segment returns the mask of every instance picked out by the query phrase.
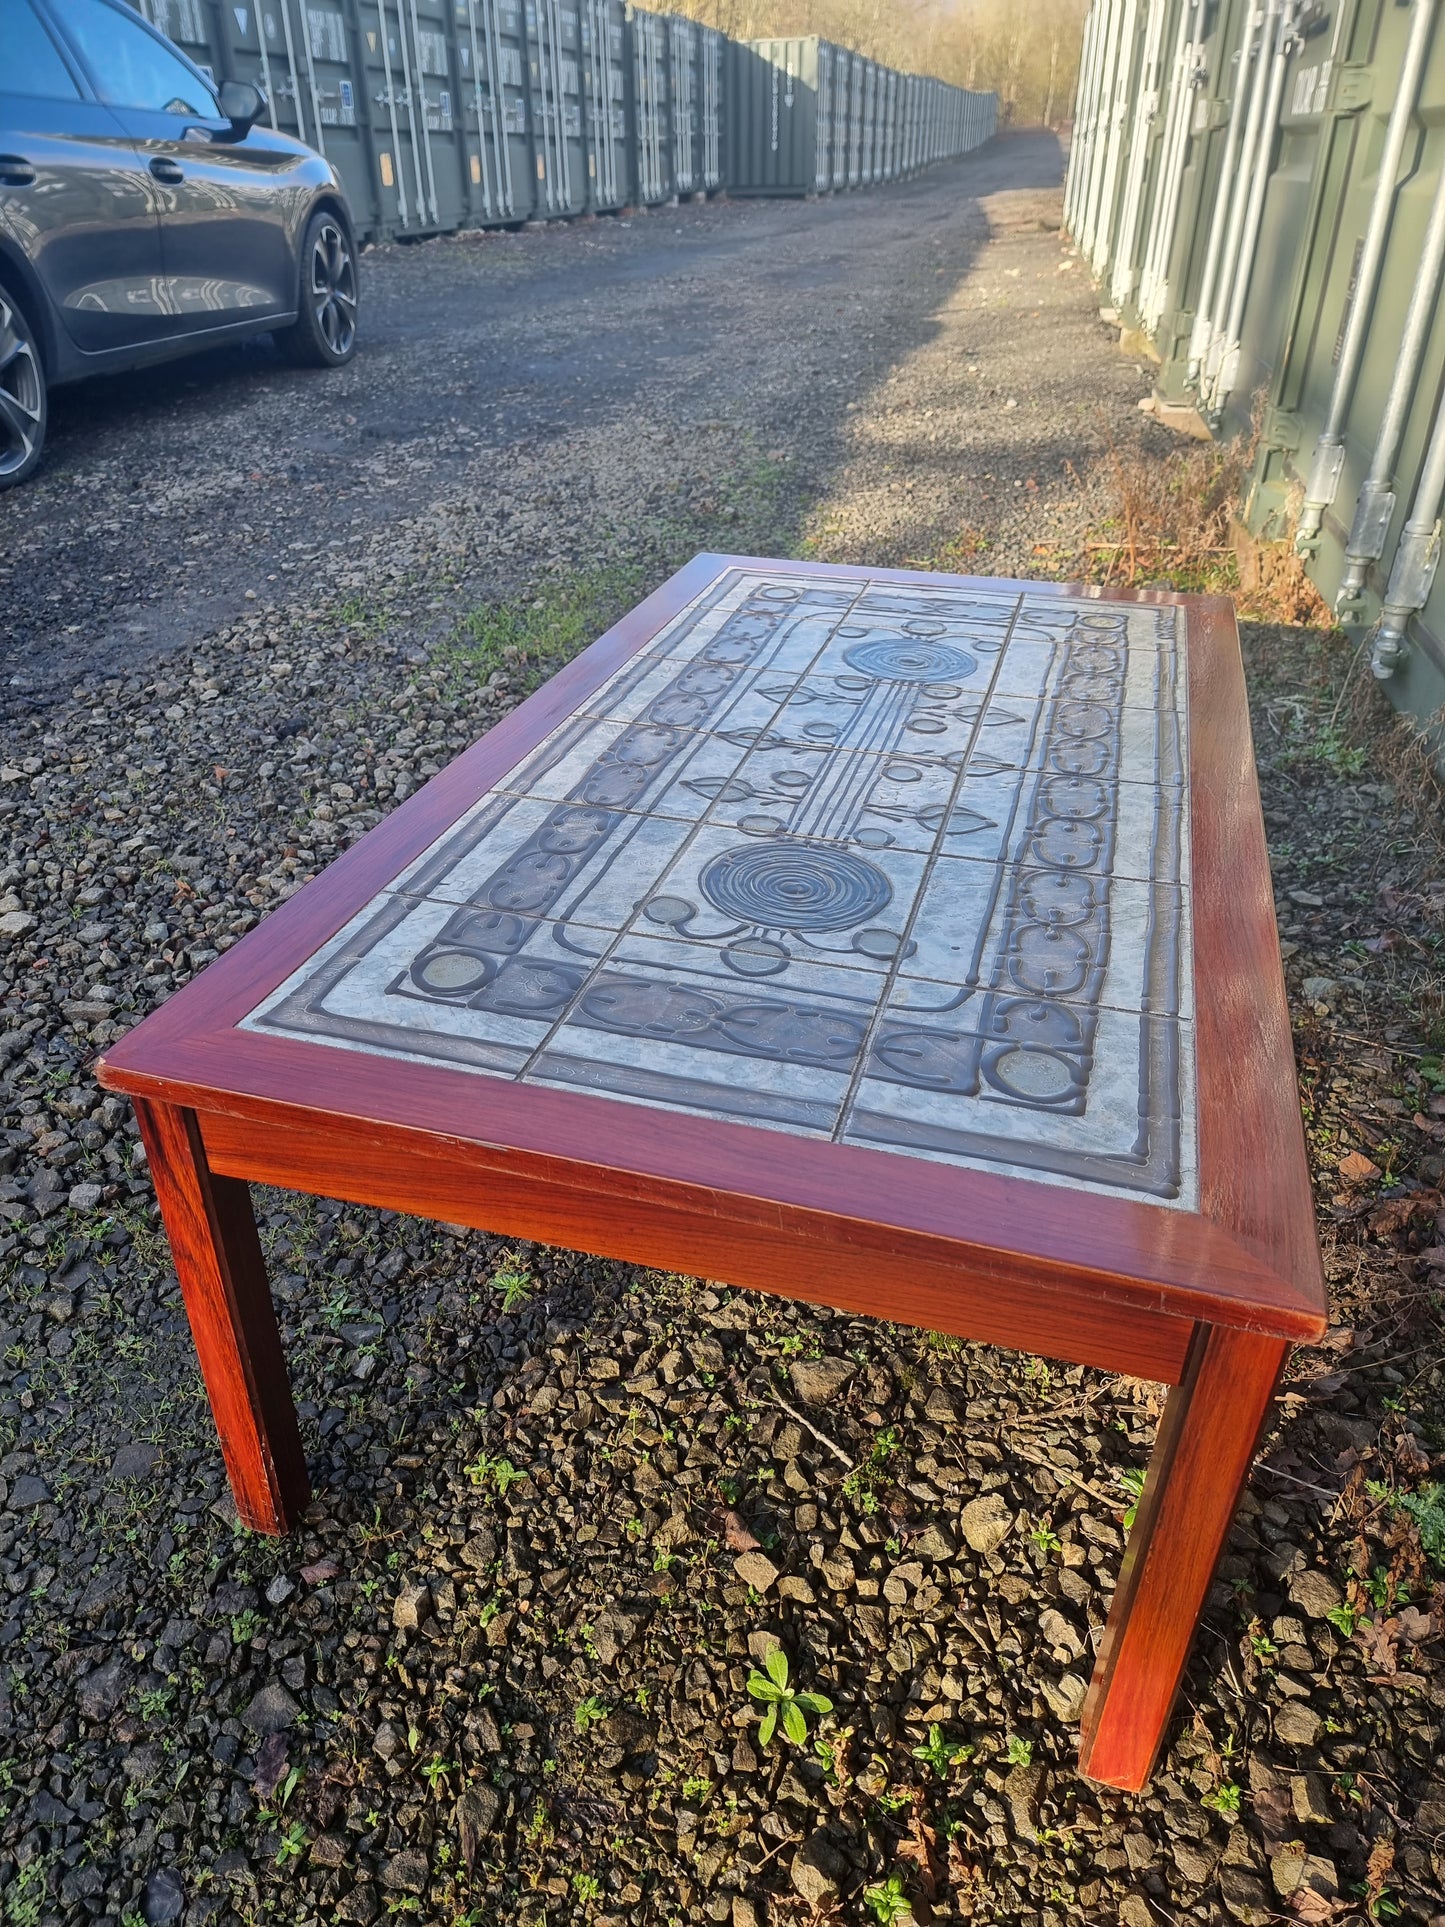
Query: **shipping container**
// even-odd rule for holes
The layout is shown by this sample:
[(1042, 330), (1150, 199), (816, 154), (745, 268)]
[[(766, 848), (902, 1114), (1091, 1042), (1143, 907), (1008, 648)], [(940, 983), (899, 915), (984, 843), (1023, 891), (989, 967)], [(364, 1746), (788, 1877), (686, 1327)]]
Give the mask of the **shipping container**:
[(837, 45), (832, 52), (832, 124), (828, 129), (828, 184), (836, 194), (848, 186), (848, 130), (854, 73), (854, 56)]
[(700, 104), (701, 88), (699, 31), (696, 23), (681, 17), (672, 17), (668, 23), (669, 36), (672, 152), (674, 185), (678, 196), (689, 196), (700, 187)]
[(725, 66), (726, 36), (716, 29), (700, 26), (698, 127), (699, 137), (698, 175), (702, 191), (715, 193), (724, 186)]
[[(1371, 667), (1400, 706), (1439, 729), (1445, 697), (1445, 590), (1438, 573), (1445, 477), (1445, 32), (1434, 0), (1163, 0), (1141, 0), (1132, 44), (1128, 0), (1097, 0), (1086, 24), (1066, 200), (1066, 224), (1101, 278), (1101, 292), (1161, 355), (1157, 392), (1168, 403), (1188, 401), (1220, 436), (1258, 429), (1243, 516), (1258, 537), (1292, 541), (1343, 624), (1368, 642)], [(1121, 140), (1123, 187), (1111, 220), (1105, 178), (1122, 73), (1130, 130)]]
[(710, 28), (611, 0), (264, 0), (262, 5), (222, 5), (219, 0), (131, 0), (142, 14), (178, 43), (214, 80), (243, 79), (262, 88), (269, 124), (314, 146), (337, 166), (361, 239), (420, 238), (471, 226), (514, 225), (734, 189), (741, 194), (817, 194), (893, 180), (977, 145), (995, 128), (996, 100), (890, 69), (812, 37), (742, 46)]
[(588, 204), (594, 212), (614, 212), (627, 204), (630, 170), (628, 140), (626, 49), (626, 12), (624, 0), (583, 0), (581, 19), (584, 112), (587, 149)]
[(675, 199), (671, 121), (671, 42), (669, 19), (631, 7), (628, 13), (630, 102), (631, 168), (634, 200), (640, 205), (655, 205)]
[(534, 213), (545, 219), (574, 216), (588, 207), (588, 175), (583, 123), (581, 24), (577, 0), (524, 0), (523, 14), (526, 39), (535, 184)]
[(735, 195), (807, 195), (818, 191), (820, 127), (819, 70), (831, 63), (831, 49), (814, 37), (732, 43), (728, 83), (728, 145), (733, 164), (728, 190)]

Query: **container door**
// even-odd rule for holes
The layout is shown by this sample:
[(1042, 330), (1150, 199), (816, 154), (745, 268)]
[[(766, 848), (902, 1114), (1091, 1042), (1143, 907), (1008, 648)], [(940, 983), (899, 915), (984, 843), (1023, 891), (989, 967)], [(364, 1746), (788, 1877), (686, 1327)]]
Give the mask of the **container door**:
[(485, 0), (492, 23), (494, 71), (499, 91), (493, 97), (500, 102), (502, 132), (505, 150), (508, 207), (505, 215), (513, 221), (525, 220), (540, 210), (536, 166), (540, 141), (532, 108), (523, 14), (520, 0)]
[(636, 197), (642, 204), (655, 205), (673, 197), (671, 162), (668, 21), (658, 16), (637, 12), (632, 15), (634, 126)]
[(509, 154), (502, 107), (495, 8), (486, 0), (454, 0), (454, 23), (460, 78), (460, 114), (465, 137), (470, 219), (480, 226), (507, 221), (512, 203), (508, 175)]
[(671, 96), (672, 104), (671, 124), (674, 185), (679, 195), (692, 194), (696, 181), (696, 110), (695, 31), (691, 22), (674, 17), (668, 21)]
[(451, 0), (405, 0), (406, 24), (410, 31), (414, 80), (426, 168), (427, 202), (433, 228), (448, 232), (461, 226), (468, 213), (468, 198), (462, 187), (468, 175), (464, 131), (459, 110), (460, 77), (454, 67), (451, 28)]
[(723, 124), (723, 62), (724, 36), (717, 29), (701, 28), (700, 33), (700, 100), (699, 104), (701, 187), (710, 194), (723, 186), (722, 128)]
[(847, 187), (857, 188), (861, 182), (861, 157), (863, 98), (863, 63), (860, 55), (848, 55), (849, 87), (847, 160)]
[(458, 76), (453, 70), (450, 32), (452, 0), (359, 0), (360, 47), (376, 148), (376, 167), (383, 226), (398, 235), (445, 231), (459, 227), (470, 212), (462, 181), (469, 175), (464, 131), (460, 117)]
[(552, 218), (581, 212), (586, 203), (586, 161), (582, 138), (581, 39), (578, 9), (559, 0), (526, 0), (524, 15), (534, 135), (537, 213)]
[[(361, 55), (367, 106), (376, 137), (376, 174), (380, 226), (385, 233), (405, 235), (426, 231), (431, 224), (427, 190), (423, 131), (412, 107), (415, 97), (410, 40), (403, 32), (395, 0), (360, 0)], [(265, 42), (270, 44), (274, 25), (279, 39), (277, 0), (271, 0), (264, 10)], [(271, 48), (271, 72), (276, 75), (276, 52)]]
[(864, 108), (860, 160), (860, 181), (863, 186), (871, 186), (876, 178), (875, 156), (876, 140), (878, 68), (870, 60), (864, 63)]
[(596, 211), (613, 211), (625, 205), (627, 193), (627, 129), (625, 69), (624, 65), (625, 25), (622, 0), (584, 0), (580, 22), (588, 203)]
[(831, 47), (820, 41), (817, 50), (817, 81), (815, 107), (815, 151), (814, 186), (817, 193), (827, 192), (831, 184), (830, 145), (832, 126), (833, 75)]
[(831, 184), (835, 191), (841, 191), (848, 186), (848, 142), (851, 60), (845, 51), (834, 47), (831, 51), (833, 70), (833, 124), (830, 138)]

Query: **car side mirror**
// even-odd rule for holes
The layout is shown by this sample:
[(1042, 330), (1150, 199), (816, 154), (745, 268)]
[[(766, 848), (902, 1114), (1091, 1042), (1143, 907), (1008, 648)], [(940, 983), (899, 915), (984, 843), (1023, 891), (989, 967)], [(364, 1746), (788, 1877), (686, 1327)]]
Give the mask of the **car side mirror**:
[(243, 137), (262, 114), (266, 104), (265, 97), (259, 88), (249, 83), (231, 80), (224, 83), (219, 90), (218, 100), (221, 115), (230, 122), (233, 133)]

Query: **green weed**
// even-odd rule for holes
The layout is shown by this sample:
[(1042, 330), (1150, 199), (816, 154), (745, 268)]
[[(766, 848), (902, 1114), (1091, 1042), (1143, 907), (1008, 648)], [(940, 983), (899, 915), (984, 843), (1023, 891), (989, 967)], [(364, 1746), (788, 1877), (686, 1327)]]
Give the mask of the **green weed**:
[(832, 1701), (821, 1694), (797, 1691), (789, 1685), (789, 1663), (787, 1655), (781, 1647), (775, 1647), (766, 1655), (764, 1674), (754, 1670), (747, 1680), (747, 1693), (765, 1705), (757, 1737), (765, 1748), (772, 1740), (780, 1719), (785, 1734), (795, 1745), (804, 1746), (808, 1738), (806, 1714), (822, 1715), (832, 1711)]
[(864, 1890), (864, 1903), (881, 1927), (890, 1927), (893, 1923), (912, 1918), (912, 1909), (900, 1876), (893, 1873), (885, 1882)]
[(574, 1726), (579, 1735), (586, 1735), (594, 1725), (605, 1719), (611, 1710), (609, 1706), (595, 1695), (590, 1695), (576, 1705), (574, 1712)]
[(474, 1485), (482, 1489), (492, 1488), (503, 1498), (513, 1484), (523, 1482), (528, 1475), (504, 1456), (492, 1457), (484, 1453), (472, 1464), (465, 1468), (466, 1475)]
[(939, 1724), (930, 1724), (927, 1743), (913, 1749), (913, 1757), (929, 1765), (940, 1780), (946, 1780), (955, 1762), (969, 1759), (975, 1750), (971, 1743), (946, 1741)]

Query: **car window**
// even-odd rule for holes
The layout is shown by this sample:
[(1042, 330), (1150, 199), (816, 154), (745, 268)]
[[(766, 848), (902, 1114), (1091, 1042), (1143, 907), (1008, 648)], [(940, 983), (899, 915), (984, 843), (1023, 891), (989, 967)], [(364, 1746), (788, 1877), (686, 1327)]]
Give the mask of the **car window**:
[(108, 0), (64, 0), (63, 17), (66, 30), (83, 56), (103, 100), (117, 107), (215, 118), (217, 111), (216, 101), (202, 80), (174, 53)]
[(53, 40), (27, 0), (0, 0), (0, 48), (5, 49), (0, 69), (0, 92), (34, 98), (77, 100), (80, 92)]

